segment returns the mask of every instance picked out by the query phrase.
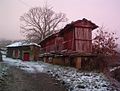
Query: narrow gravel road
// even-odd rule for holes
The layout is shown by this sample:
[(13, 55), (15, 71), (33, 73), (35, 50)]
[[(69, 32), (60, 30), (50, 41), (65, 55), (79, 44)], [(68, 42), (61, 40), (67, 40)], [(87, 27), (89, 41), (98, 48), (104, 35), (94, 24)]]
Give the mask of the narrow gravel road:
[(63, 85), (62, 85), (57, 81), (53, 78), (47, 74), (43, 73), (35, 73), (37, 74), (33, 73), (35, 74), (31, 73), (28, 73), (24, 71), (14, 67), (10, 67), (9, 72), (9, 77), (11, 78), (7, 79), (10, 81), (8, 83), (9, 91), (67, 91)]

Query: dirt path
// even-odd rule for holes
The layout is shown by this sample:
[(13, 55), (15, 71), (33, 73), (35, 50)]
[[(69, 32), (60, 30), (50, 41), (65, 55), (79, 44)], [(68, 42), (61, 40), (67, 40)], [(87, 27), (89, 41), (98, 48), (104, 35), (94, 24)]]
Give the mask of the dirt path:
[(63, 85), (62, 85), (57, 81), (51, 77), (47, 74), (43, 73), (35, 73), (37, 74), (26, 73), (26, 72), (21, 70), (14, 67), (10, 67), (9, 71), (10, 75), (9, 81), (10, 80), (11, 82), (9, 84), (9, 91), (67, 91)]

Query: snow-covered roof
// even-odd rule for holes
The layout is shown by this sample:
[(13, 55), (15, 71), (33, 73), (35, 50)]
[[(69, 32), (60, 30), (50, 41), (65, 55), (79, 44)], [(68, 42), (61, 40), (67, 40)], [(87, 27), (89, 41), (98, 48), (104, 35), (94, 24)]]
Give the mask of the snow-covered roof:
[(39, 47), (41, 46), (36, 43), (30, 43), (23, 41), (18, 41), (20, 42), (16, 42), (11, 44), (5, 47), (16, 47), (23, 46), (27, 46), (34, 45)]

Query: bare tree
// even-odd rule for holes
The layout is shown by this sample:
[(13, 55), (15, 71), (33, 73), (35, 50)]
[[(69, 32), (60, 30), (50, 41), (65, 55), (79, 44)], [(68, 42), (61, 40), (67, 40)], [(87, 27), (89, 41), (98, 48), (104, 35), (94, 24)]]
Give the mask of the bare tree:
[(111, 32), (111, 33), (104, 31), (106, 30), (102, 27), (98, 29), (96, 35), (96, 36), (93, 40), (93, 52), (99, 54), (110, 55), (114, 55), (116, 53), (115, 49), (116, 49), (118, 44), (116, 42), (117, 38), (118, 39), (115, 34), (116, 33)]
[(47, 6), (44, 7), (36, 7), (31, 9), (26, 13), (22, 16), (21, 15), (20, 19), (22, 23), (20, 27), (21, 27), (21, 30), (23, 34), (25, 34), (26, 37), (31, 40), (35, 42), (39, 42), (45, 38), (49, 35), (53, 33), (54, 31), (58, 29), (58, 27), (62, 22), (66, 22), (67, 20), (66, 15), (63, 13), (57, 13), (52, 10), (53, 9)]
[(0, 48), (5, 48), (5, 47), (13, 42), (12, 40), (2, 39), (0, 41)]

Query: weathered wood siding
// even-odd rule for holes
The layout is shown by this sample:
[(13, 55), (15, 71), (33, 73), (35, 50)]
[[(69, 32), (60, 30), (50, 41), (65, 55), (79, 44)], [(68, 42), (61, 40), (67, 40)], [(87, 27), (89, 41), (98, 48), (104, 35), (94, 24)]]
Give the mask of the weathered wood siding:
[(75, 29), (75, 50), (79, 52), (88, 53), (92, 51), (92, 29), (89, 28), (77, 27)]
[(68, 51), (73, 50), (74, 45), (73, 44), (73, 31), (71, 30), (72, 31), (68, 30), (67, 31), (69, 32), (66, 32), (63, 34), (64, 42), (63, 41), (64, 50), (70, 50)]
[(58, 52), (63, 50), (64, 49), (63, 42), (64, 41), (63, 37), (56, 37), (55, 42), (55, 50), (58, 51)]
[(55, 41), (56, 37), (52, 37), (55, 35), (51, 36), (49, 37), (51, 38), (48, 38), (41, 43), (41, 47), (42, 47), (41, 51), (44, 52), (48, 52), (55, 51), (55, 44), (56, 46)]
[(46, 52), (57, 52), (63, 50), (63, 37), (59, 36), (52, 34), (54, 35), (52, 35), (45, 40), (40, 44), (42, 48), (41, 50), (43, 53)]
[(55, 49), (55, 39), (50, 39), (46, 44), (46, 52), (54, 51)]

